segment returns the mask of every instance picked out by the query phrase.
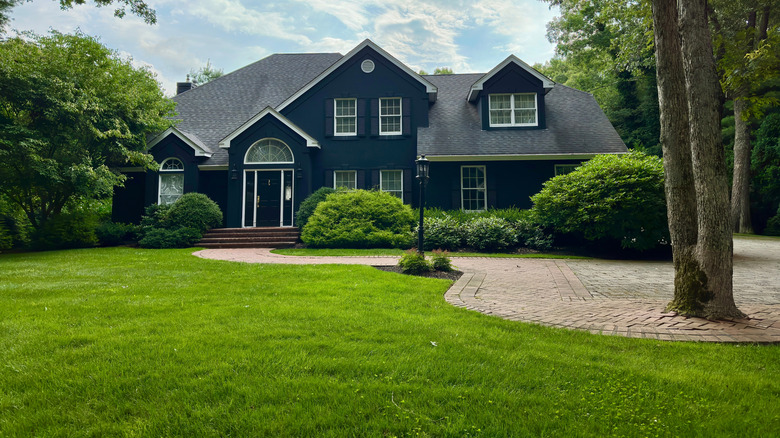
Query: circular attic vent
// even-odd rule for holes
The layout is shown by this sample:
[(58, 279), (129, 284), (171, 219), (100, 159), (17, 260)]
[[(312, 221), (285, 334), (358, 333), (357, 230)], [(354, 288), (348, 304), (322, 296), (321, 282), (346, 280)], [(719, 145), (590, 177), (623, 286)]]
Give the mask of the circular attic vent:
[(361, 68), (364, 73), (370, 73), (374, 71), (375, 66), (374, 61), (366, 59), (368, 60), (364, 60), (361, 64)]

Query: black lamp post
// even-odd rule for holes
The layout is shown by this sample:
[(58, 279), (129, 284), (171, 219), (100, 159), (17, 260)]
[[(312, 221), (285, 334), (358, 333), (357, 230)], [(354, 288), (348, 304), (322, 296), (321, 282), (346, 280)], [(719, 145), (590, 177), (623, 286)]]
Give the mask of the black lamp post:
[(429, 178), (429, 161), (426, 159), (424, 153), (416, 160), (417, 172), (417, 178), (420, 184), (420, 200), (419, 207), (420, 211), (418, 233), (418, 253), (423, 255), (423, 237), (424, 227), (423, 222), (424, 218), (425, 198), (425, 186)]

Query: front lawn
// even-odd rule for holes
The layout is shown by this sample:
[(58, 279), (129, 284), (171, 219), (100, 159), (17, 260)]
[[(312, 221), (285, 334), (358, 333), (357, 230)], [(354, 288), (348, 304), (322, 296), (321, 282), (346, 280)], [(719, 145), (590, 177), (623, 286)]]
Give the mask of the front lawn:
[[(281, 248), (271, 250), (272, 253), (283, 255), (300, 256), (396, 256), (402, 256), (406, 250), (391, 248), (351, 249), (329, 248)], [(451, 257), (480, 257), (503, 258), (533, 258), (556, 259), (587, 259), (590, 257), (564, 254), (536, 253), (493, 253), (453, 251), (447, 253)], [(429, 255), (432, 251), (426, 251)]]
[(418, 436), (774, 436), (779, 429), (780, 348), (771, 346), (676, 343), (602, 336), (507, 321), (450, 306), (442, 300), (448, 281), (403, 276), (363, 266), (328, 265), (310, 266), (256, 265), (200, 259), (189, 255), (193, 250), (152, 250), (113, 248), (0, 255), (0, 436)]

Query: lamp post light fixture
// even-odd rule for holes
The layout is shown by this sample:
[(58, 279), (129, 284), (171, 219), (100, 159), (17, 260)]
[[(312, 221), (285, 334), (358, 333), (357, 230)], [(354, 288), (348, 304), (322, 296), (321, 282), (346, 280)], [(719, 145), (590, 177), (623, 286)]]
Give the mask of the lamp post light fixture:
[(418, 232), (418, 253), (422, 255), (424, 253), (423, 248), (424, 219), (425, 197), (425, 186), (429, 178), (429, 161), (423, 153), (416, 159), (417, 174), (416, 178), (419, 180), (420, 186), (420, 199), (419, 208), (420, 210)]

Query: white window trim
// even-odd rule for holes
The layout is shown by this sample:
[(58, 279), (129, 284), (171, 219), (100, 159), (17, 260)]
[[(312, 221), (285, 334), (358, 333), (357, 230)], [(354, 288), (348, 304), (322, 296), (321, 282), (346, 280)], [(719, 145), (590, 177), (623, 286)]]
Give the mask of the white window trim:
[(563, 169), (572, 167), (576, 168), (582, 165), (582, 163), (579, 163), (575, 164), (555, 164), (554, 167), (554, 175), (557, 176), (567, 173), (569, 173), (572, 171), (563, 173), (558, 169)]
[[(333, 112), (334, 117), (333, 124), (334, 122), (333, 132), (334, 136), (357, 136), (357, 98), (335, 98), (334, 101), (334, 105)], [(337, 116), (337, 101), (352, 101), (355, 115), (351, 116)], [(354, 131), (352, 132), (338, 133), (338, 119), (344, 119), (346, 118), (352, 118), (354, 121)]]
[[(244, 164), (247, 165), (270, 164), (294, 164), (295, 158), (291, 148), (284, 142), (279, 139), (275, 138), (268, 137), (257, 141), (252, 144), (246, 151), (244, 157)], [(248, 161), (248, 157), (250, 150), (261, 143), (267, 141), (275, 141), (287, 148), (290, 153), (291, 159), (290, 161), (284, 161), (262, 162), (253, 162)]]
[[(160, 165), (158, 172), (158, 189), (157, 204), (161, 206), (161, 193), (162, 183), (161, 178), (163, 174), (174, 174), (179, 173), (184, 174), (184, 165), (182, 161), (178, 158), (174, 157), (169, 157), (162, 161)], [(167, 169), (163, 170), (164, 164), (171, 160), (175, 160), (180, 162), (182, 166), (182, 169)], [(184, 193), (182, 189), (182, 196)]]
[[(488, 199), (487, 201), (487, 181), (486, 166), (482, 165), (467, 165), (465, 166), (461, 166), (460, 171), (460, 182), (461, 190), (460, 194), (461, 202), (461, 210), (467, 212), (478, 212), (485, 211), (487, 208)], [(467, 168), (478, 168), (482, 169), (483, 176), (484, 180), (484, 186), (481, 190), (484, 195), (484, 208), (480, 210), (469, 210), (465, 209), (464, 201), (465, 201), (463, 194), (464, 190), (477, 191), (481, 189), (465, 188), (463, 183), (464, 177), (463, 170)]]
[[(403, 135), (403, 99), (399, 97), (386, 97), (384, 98), (379, 98), (379, 135)], [(399, 115), (388, 115), (382, 114), (382, 100), (398, 100)], [(399, 131), (382, 131), (382, 117), (398, 117), (399, 121)]]
[[(489, 94), (488, 109), (489, 126), (494, 127), (515, 127), (534, 126), (538, 126), (538, 98), (537, 93), (500, 93), (496, 94)], [(533, 123), (515, 123), (515, 95), (534, 95), (534, 111), (535, 119)], [(508, 124), (503, 124), (493, 123), (490, 112), (491, 112), (491, 101), (493, 96), (506, 96), (510, 96), (510, 112), (511, 122)], [(520, 108), (523, 109), (531, 109), (529, 108)]]
[(353, 183), (354, 189), (357, 189), (357, 171), (355, 170), (335, 170), (333, 173), (333, 188), (335, 189), (339, 188), (336, 185), (336, 177), (337, 173), (348, 173), (346, 172), (352, 173), (353, 179)]
[(395, 190), (391, 191), (389, 190), (385, 190), (382, 188), (383, 182), (383, 178), (384, 172), (400, 172), (401, 174), (400, 183), (401, 181), (400, 195), (400, 199), (404, 202), (404, 172), (402, 169), (384, 169), (380, 171), (380, 182), (379, 186), (380, 190), (392, 194), (399, 191)]

